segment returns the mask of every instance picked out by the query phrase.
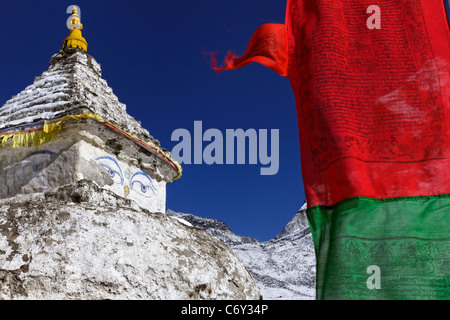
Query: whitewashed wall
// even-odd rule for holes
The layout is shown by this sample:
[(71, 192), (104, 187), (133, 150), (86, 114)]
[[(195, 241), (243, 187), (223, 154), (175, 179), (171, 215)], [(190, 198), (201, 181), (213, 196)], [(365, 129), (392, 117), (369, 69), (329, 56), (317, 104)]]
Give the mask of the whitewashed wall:
[(11, 141), (0, 150), (0, 199), (13, 197), (18, 194), (41, 193), (64, 185), (71, 184), (84, 179), (92, 181), (101, 187), (110, 190), (120, 196), (134, 201), (144, 208), (154, 212), (165, 212), (166, 194), (166, 182), (163, 178), (164, 172), (157, 166), (159, 159), (155, 160), (155, 170), (143, 169), (138, 165), (143, 162), (138, 160), (139, 154), (136, 148), (131, 148), (130, 143), (124, 138), (118, 142), (127, 145), (117, 156), (111, 149), (106, 147), (105, 142), (109, 138), (117, 136), (107, 131), (101, 133), (101, 138), (95, 134), (98, 128), (90, 128), (85, 124), (78, 126), (74, 125), (63, 131), (57, 136), (56, 140), (36, 148), (12, 148)]

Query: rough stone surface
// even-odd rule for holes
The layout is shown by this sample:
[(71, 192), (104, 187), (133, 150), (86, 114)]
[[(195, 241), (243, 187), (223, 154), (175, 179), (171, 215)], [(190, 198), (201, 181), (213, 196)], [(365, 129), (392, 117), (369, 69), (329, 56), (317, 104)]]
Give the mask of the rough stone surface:
[(75, 185), (68, 185), (42, 193), (23, 195), (0, 201), (0, 299), (261, 299), (260, 292), (252, 276), (243, 264), (227, 246), (201, 229), (186, 225), (161, 213), (153, 213), (139, 207), (135, 202), (125, 199), (86, 180), (82, 180)]

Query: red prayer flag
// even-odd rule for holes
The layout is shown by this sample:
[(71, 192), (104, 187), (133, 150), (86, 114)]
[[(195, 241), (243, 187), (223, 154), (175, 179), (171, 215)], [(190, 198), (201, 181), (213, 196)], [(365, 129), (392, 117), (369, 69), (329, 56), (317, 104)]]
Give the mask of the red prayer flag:
[[(317, 299), (450, 299), (450, 36), (450, 31), (443, 0), (353, 0), (288, 0), (285, 24), (287, 32), (285, 51), (288, 59), (270, 59), (269, 68), (289, 77), (295, 95), (298, 118), (303, 179), (308, 206), (307, 213), (314, 241), (317, 261)], [(253, 61), (261, 62), (256, 48), (265, 33), (255, 33), (244, 56), (240, 58), (229, 56), (224, 67), (216, 71), (238, 68)], [(379, 28), (370, 28), (374, 3), (379, 9)]]
[(450, 37), (443, 0), (393, 0), (378, 1), (381, 12), (381, 29), (368, 29), (366, 22), (370, 15), (365, 11), (374, 1), (358, 0), (290, 0), (288, 4), (286, 23), (288, 27), (290, 76), (297, 103), (303, 169), (308, 205), (333, 205), (344, 199), (355, 196), (363, 196), (379, 198), (450, 193), (450, 170), (448, 134), (450, 115), (445, 115), (449, 107), (450, 96), (449, 77)]
[(222, 67), (217, 67), (217, 62), (213, 54), (213, 69), (218, 72), (240, 68), (252, 62), (258, 62), (285, 77), (287, 76), (288, 63), (287, 52), (287, 29), (285, 24), (264, 24), (257, 29), (252, 36), (245, 54), (241, 57), (236, 56), (232, 51), (229, 51), (227, 56), (225, 59)]

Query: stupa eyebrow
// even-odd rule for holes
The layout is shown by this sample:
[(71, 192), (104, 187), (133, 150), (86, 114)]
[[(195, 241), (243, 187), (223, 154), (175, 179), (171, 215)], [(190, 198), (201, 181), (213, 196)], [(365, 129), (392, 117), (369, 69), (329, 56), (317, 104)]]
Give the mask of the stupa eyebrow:
[[(135, 177), (139, 176), (143, 176), (149, 180), (150, 184), (150, 186), (156, 190), (158, 189), (153, 185), (153, 181), (150, 176), (149, 176), (144, 172), (137, 172), (135, 173), (134, 173), (130, 180), (130, 185), (131, 185), (135, 182), (134, 179)], [(135, 181), (138, 182), (140, 181)]]
[(26, 159), (35, 155), (41, 155), (45, 154), (47, 155), (51, 155), (55, 154), (55, 152), (48, 150), (38, 150), (40, 151), (36, 151), (28, 154), (25, 158)]
[(134, 173), (132, 177), (131, 178), (132, 181), (134, 177), (140, 175), (144, 176), (150, 180), (151, 183), (152, 181), (152, 179), (144, 172), (141, 171), (139, 172)]

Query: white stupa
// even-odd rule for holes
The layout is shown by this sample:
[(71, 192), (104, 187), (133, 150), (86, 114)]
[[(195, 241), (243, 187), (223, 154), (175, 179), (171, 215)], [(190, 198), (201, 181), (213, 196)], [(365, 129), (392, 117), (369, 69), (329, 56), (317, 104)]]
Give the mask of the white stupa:
[(181, 167), (159, 143), (134, 118), (127, 114), (125, 105), (119, 102), (113, 91), (101, 77), (101, 67), (87, 52), (87, 44), (81, 33), (82, 25), (79, 19), (76, 7), (74, 5), (69, 36), (64, 40), (62, 50), (51, 58), (49, 69), (34, 79), (34, 83), (0, 107), (0, 182), (3, 187), (0, 191), (0, 199), (9, 198), (21, 194), (42, 193), (51, 189), (85, 180), (95, 182), (99, 187), (107, 189), (120, 196), (136, 201), (140, 206), (153, 212), (165, 212), (166, 192), (166, 185), (181, 176)]

